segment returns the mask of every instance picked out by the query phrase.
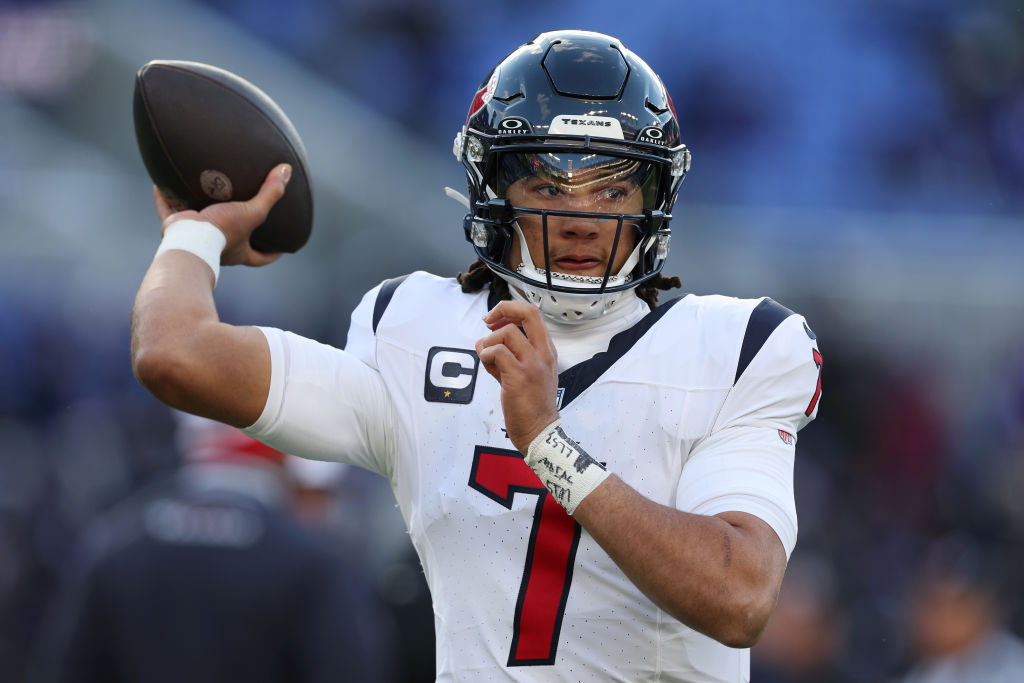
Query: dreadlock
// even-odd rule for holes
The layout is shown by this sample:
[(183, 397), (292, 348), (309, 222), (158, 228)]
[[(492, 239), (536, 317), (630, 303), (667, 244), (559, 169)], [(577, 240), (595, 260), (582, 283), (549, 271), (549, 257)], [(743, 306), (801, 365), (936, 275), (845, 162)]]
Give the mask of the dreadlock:
[(660, 274), (642, 284), (636, 288), (637, 296), (647, 303), (652, 310), (656, 308), (659, 296), (659, 290), (666, 291), (672, 288), (682, 288), (681, 279), (677, 276), (667, 276)]
[[(500, 300), (510, 299), (510, 295), (507, 282), (493, 273), (482, 260), (478, 259), (469, 266), (467, 272), (458, 274), (456, 279), (464, 293), (476, 293), (489, 285)], [(681, 288), (681, 279), (677, 276), (658, 275), (635, 288), (636, 294), (653, 310), (657, 305), (659, 290), (664, 291), (673, 288)]]
[(507, 282), (493, 273), (481, 259), (477, 259), (469, 267), (466, 273), (460, 273), (455, 277), (464, 293), (474, 293), (478, 292), (488, 285), (492, 288), (499, 300), (505, 300), (511, 298)]

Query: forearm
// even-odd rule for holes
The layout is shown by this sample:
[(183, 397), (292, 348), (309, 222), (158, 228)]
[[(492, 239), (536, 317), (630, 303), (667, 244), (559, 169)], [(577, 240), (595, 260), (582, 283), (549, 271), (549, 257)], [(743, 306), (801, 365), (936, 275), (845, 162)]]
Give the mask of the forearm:
[(562, 430), (558, 419), (536, 434), (523, 451), (527, 462), (556, 501), (583, 526), (641, 591), (666, 611), (684, 623), (730, 646), (746, 647), (756, 642), (774, 607), (786, 564), (785, 549), (772, 528), (758, 517), (740, 512), (726, 512), (716, 516), (691, 514), (653, 502), (609, 472)]
[(650, 501), (613, 474), (583, 499), (573, 515), (641, 591), (660, 607), (688, 626), (733, 647), (749, 647), (757, 641), (774, 607), (785, 568), (785, 556), (781, 544), (764, 521), (743, 513), (726, 513), (720, 516), (706, 516), (687, 513)]
[(155, 258), (138, 291), (133, 309), (131, 332), (131, 349), (133, 369), (140, 382), (162, 401), (175, 408), (241, 426), (251, 424), (260, 415), (269, 386), (269, 352), (260, 332), (253, 328), (234, 327), (220, 322), (213, 296), (214, 277), (208, 265), (193, 254), (173, 249)]

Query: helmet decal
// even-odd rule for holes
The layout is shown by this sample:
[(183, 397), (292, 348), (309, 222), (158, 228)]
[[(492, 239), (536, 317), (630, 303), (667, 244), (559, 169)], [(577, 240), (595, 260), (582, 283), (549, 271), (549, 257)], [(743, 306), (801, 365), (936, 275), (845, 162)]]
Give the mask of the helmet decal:
[(533, 130), (528, 120), (522, 117), (514, 116), (504, 118), (499, 124), (497, 132), (500, 135), (515, 135), (532, 134)]
[(666, 133), (658, 126), (648, 126), (640, 131), (637, 136), (637, 141), (651, 144), (666, 145)]
[(496, 67), (487, 83), (475, 93), (467, 118), (467, 122), (471, 119), (490, 102), (496, 89), (499, 73), (499, 69)]
[(666, 88), (664, 91), (673, 120), (677, 122), (678, 126), (678, 118), (674, 104), (670, 94), (668, 92)]
[(548, 134), (589, 135), (619, 139), (625, 139), (619, 119), (610, 117), (586, 115), (560, 115), (553, 118), (548, 129)]

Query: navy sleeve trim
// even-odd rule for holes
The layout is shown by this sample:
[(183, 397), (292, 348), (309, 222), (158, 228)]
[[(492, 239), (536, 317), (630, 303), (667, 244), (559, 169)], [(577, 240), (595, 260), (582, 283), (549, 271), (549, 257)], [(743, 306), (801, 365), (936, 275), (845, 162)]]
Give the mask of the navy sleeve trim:
[(378, 292), (374, 306), (372, 321), (372, 331), (376, 333), (378, 325), (396, 290), (408, 277), (409, 274), (387, 280), (382, 285)]
[(735, 384), (760, 350), (774, 330), (786, 319), (795, 313), (770, 298), (764, 298), (753, 310), (748, 321), (740, 351), (734, 383)]
[(637, 341), (677, 303), (688, 295), (684, 295), (668, 300), (653, 310), (631, 327), (613, 336), (606, 351), (595, 354), (592, 358), (567, 369), (559, 375), (559, 388), (564, 392), (561, 399), (560, 408), (564, 408), (575, 398), (591, 385), (610, 367), (635, 345)]

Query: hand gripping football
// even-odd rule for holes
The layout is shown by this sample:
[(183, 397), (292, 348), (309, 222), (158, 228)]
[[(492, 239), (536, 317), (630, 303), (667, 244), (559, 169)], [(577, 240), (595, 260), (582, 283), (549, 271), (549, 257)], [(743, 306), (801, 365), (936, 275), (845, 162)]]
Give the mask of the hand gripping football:
[(248, 200), (256, 194), (270, 170), (279, 163), (290, 163), (294, 172), (283, 197), (271, 210), (266, 221), (251, 234), (250, 244), (263, 252), (295, 252), (307, 242), (312, 228), (313, 203), (305, 148), (296, 130), (281, 108), (259, 88), (227, 70), (196, 62), (156, 60), (143, 65), (136, 76), (133, 107), (136, 138), (145, 167), (154, 183), (174, 208), (200, 210), (215, 202)]

